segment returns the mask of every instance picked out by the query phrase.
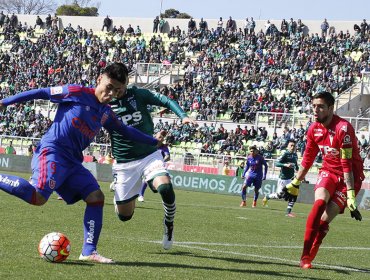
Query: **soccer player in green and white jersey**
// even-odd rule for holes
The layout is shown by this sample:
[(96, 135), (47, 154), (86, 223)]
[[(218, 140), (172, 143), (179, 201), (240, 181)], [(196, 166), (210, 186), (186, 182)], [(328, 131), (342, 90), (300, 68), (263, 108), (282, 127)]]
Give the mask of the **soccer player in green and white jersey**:
[[(277, 192), (266, 195), (263, 200), (263, 206), (267, 206), (268, 199), (281, 199), (280, 194), (284, 186), (285, 186), (291, 182), (295, 172), (299, 170), (298, 161), (298, 157), (296, 151), (296, 143), (293, 139), (288, 141), (287, 149), (283, 153), (277, 160), (275, 166), (281, 168), (277, 185)], [(286, 211), (286, 216), (290, 217), (294, 217), (296, 216), (292, 213), (292, 209), (296, 200), (295, 198), (288, 201), (288, 205)]]
[[(126, 140), (117, 133), (111, 133), (111, 139), (112, 153), (116, 161), (112, 166), (114, 181), (112, 185), (115, 191), (115, 210), (120, 220), (125, 222), (131, 219), (134, 213), (136, 199), (140, 192), (142, 185), (142, 180), (146, 181), (153, 192), (157, 192), (161, 195), (164, 212), (164, 234), (162, 244), (164, 249), (168, 250), (172, 247), (173, 239), (173, 226), (176, 208), (175, 199), (175, 195), (169, 174), (165, 167), (164, 161), (160, 151), (156, 148), (136, 142)], [(110, 102), (111, 107), (121, 121), (125, 124), (133, 127), (149, 135), (153, 135), (154, 131), (154, 126), (153, 121), (147, 106), (150, 105), (156, 105), (165, 107), (171, 110), (181, 119), (183, 124), (190, 123), (195, 123), (181, 108), (175, 101), (161, 94), (145, 89), (134, 86), (129, 86), (126, 90)]]

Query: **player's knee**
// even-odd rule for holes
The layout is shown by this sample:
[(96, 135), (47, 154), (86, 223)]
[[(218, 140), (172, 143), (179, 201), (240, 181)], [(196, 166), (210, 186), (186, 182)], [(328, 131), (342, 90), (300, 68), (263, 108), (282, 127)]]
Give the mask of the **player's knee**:
[(100, 203), (102, 202), (104, 205), (105, 197), (102, 191), (100, 190), (96, 190), (88, 195), (88, 196), (85, 200), (85, 202), (89, 204)]
[(171, 204), (175, 202), (175, 194), (173, 188), (172, 183), (165, 183), (160, 185), (159, 185), (157, 189), (162, 198), (163, 202), (169, 204)]
[(118, 218), (123, 222), (125, 222), (131, 220), (132, 216), (133, 218), (133, 212), (132, 214), (128, 216), (126, 215), (117, 214)]
[(162, 183), (164, 184), (160, 184), (157, 188), (158, 192), (161, 194), (165, 194), (171, 192), (173, 192), (173, 188), (172, 183)]
[(36, 200), (32, 202), (32, 205), (37, 206), (41, 206), (45, 204), (47, 202), (45, 201), (40, 200)]
[(326, 234), (329, 230), (329, 223), (325, 221), (320, 221), (319, 230), (322, 232), (326, 232)]
[(40, 206), (44, 205), (47, 201), (47, 199), (39, 193), (37, 192), (35, 192), (31, 200), (31, 204), (35, 206)]

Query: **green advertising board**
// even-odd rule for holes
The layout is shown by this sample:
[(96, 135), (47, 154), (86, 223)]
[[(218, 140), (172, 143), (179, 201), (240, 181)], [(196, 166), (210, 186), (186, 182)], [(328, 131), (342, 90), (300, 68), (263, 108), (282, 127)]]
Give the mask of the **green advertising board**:
[[(172, 180), (175, 189), (215, 193), (231, 195), (240, 195), (244, 180), (242, 178), (220, 175), (214, 175), (199, 173), (175, 171), (171, 170), (170, 173)], [(300, 197), (299, 195), (297, 202), (312, 203), (314, 198), (313, 191), (313, 185), (309, 184), (302, 184)], [(262, 187), (259, 192), (263, 196), (270, 193), (276, 192), (277, 188), (277, 180), (263, 180)], [(247, 188), (247, 196), (253, 196), (254, 192), (254, 188)]]
[[(170, 174), (175, 189), (223, 194), (230, 195), (240, 195), (243, 182), (243, 179), (230, 176), (207, 174), (202, 173), (186, 172), (170, 170)], [(0, 169), (6, 173), (7, 171), (24, 172), (31, 172), (31, 157), (24, 156), (0, 154)], [(108, 182), (112, 181), (112, 165), (95, 163), (82, 163), (99, 181)], [(310, 184), (302, 184), (300, 188), (300, 193), (297, 201), (304, 203), (313, 203), (314, 197), (314, 193), (313, 189), (314, 185)], [(261, 197), (265, 195), (276, 191), (277, 187), (277, 180), (264, 180), (260, 192)], [(363, 208), (368, 208), (370, 197), (369, 191), (362, 190), (357, 197), (358, 201)], [(247, 188), (247, 196), (251, 197), (254, 193), (254, 188)]]

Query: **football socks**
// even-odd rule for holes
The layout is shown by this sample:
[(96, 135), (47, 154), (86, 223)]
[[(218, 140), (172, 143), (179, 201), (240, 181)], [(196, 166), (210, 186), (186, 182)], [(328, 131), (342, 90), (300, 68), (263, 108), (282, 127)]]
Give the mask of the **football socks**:
[(306, 224), (306, 228), (304, 238), (304, 246), (302, 254), (302, 258), (309, 256), (312, 245), (316, 236), (317, 232), (319, 229), (321, 217), (324, 212), (326, 208), (326, 203), (323, 199), (319, 199), (317, 200), (316, 200), (308, 216)]
[(4, 174), (0, 174), (0, 189), (8, 193), (21, 199), (30, 204), (35, 204), (36, 189), (26, 180), (20, 177), (16, 176), (8, 175)]
[(91, 255), (96, 249), (102, 227), (103, 213), (103, 206), (104, 202), (100, 202), (102, 203), (88, 204), (86, 206), (83, 222), (84, 228), (84, 242), (82, 251), (82, 255), (87, 256)]
[(176, 209), (175, 199), (175, 195), (172, 184), (168, 183), (169, 184), (161, 184), (157, 189), (160, 194), (162, 198), (163, 207), (165, 212), (165, 222), (168, 223), (173, 223), (175, 215)]

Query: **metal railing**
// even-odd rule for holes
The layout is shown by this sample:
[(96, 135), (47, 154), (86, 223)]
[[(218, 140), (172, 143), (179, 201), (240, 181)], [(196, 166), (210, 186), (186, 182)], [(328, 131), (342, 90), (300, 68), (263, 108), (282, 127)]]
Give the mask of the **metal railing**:
[[(170, 84), (180, 77), (181, 66), (177, 64), (150, 63), (136, 63), (135, 80), (135, 84), (146, 84), (151, 83), (154, 81), (160, 84)], [(168, 80), (164, 78), (168, 76)]]
[[(246, 156), (237, 156), (200, 153), (193, 153), (190, 158), (189, 155), (185, 155), (183, 151), (177, 151), (170, 149), (171, 153), (171, 160), (168, 167), (172, 170), (185, 170), (185, 166), (190, 167), (191, 168), (185, 171), (194, 172), (201, 172), (215, 174), (222, 174), (222, 169), (226, 161), (230, 162), (230, 166), (234, 171), (241, 161), (246, 161)], [(28, 146), (39, 142), (41, 138), (34, 138), (0, 135), (0, 146), (4, 148), (12, 141), (14, 147), (17, 155), (28, 155)], [(106, 144), (101, 144), (93, 143), (82, 153), (85, 155), (93, 155), (97, 158), (108, 155), (111, 151), (110, 145)], [(277, 179), (281, 168), (276, 167), (276, 159), (266, 159), (268, 166), (268, 170), (267, 179)], [(314, 163), (305, 179), (311, 183), (315, 183), (320, 166), (319, 164)], [(363, 185), (369, 186), (370, 182), (370, 170), (365, 170), (366, 177)]]
[[(263, 127), (268, 126), (271, 131), (277, 131), (282, 128), (287, 127), (290, 129), (294, 128), (298, 128), (301, 124), (306, 125), (311, 119), (311, 115), (303, 113), (283, 113), (261, 112), (257, 112), (255, 123), (255, 127)], [(357, 133), (364, 132), (370, 132), (370, 118), (358, 117), (340, 116), (350, 122), (354, 128)]]
[(361, 94), (370, 94), (370, 72), (365, 71), (365, 72), (362, 73), (361, 84)]
[[(335, 99), (335, 111), (336, 111), (340, 108), (345, 105), (347, 105), (347, 110), (350, 110), (350, 104), (353, 97), (358, 95), (361, 94), (362, 94), (362, 89), (358, 90), (357, 87), (359, 84), (360, 83), (355, 83), (347, 89), (338, 95)], [(346, 96), (347, 94), (347, 98)]]

